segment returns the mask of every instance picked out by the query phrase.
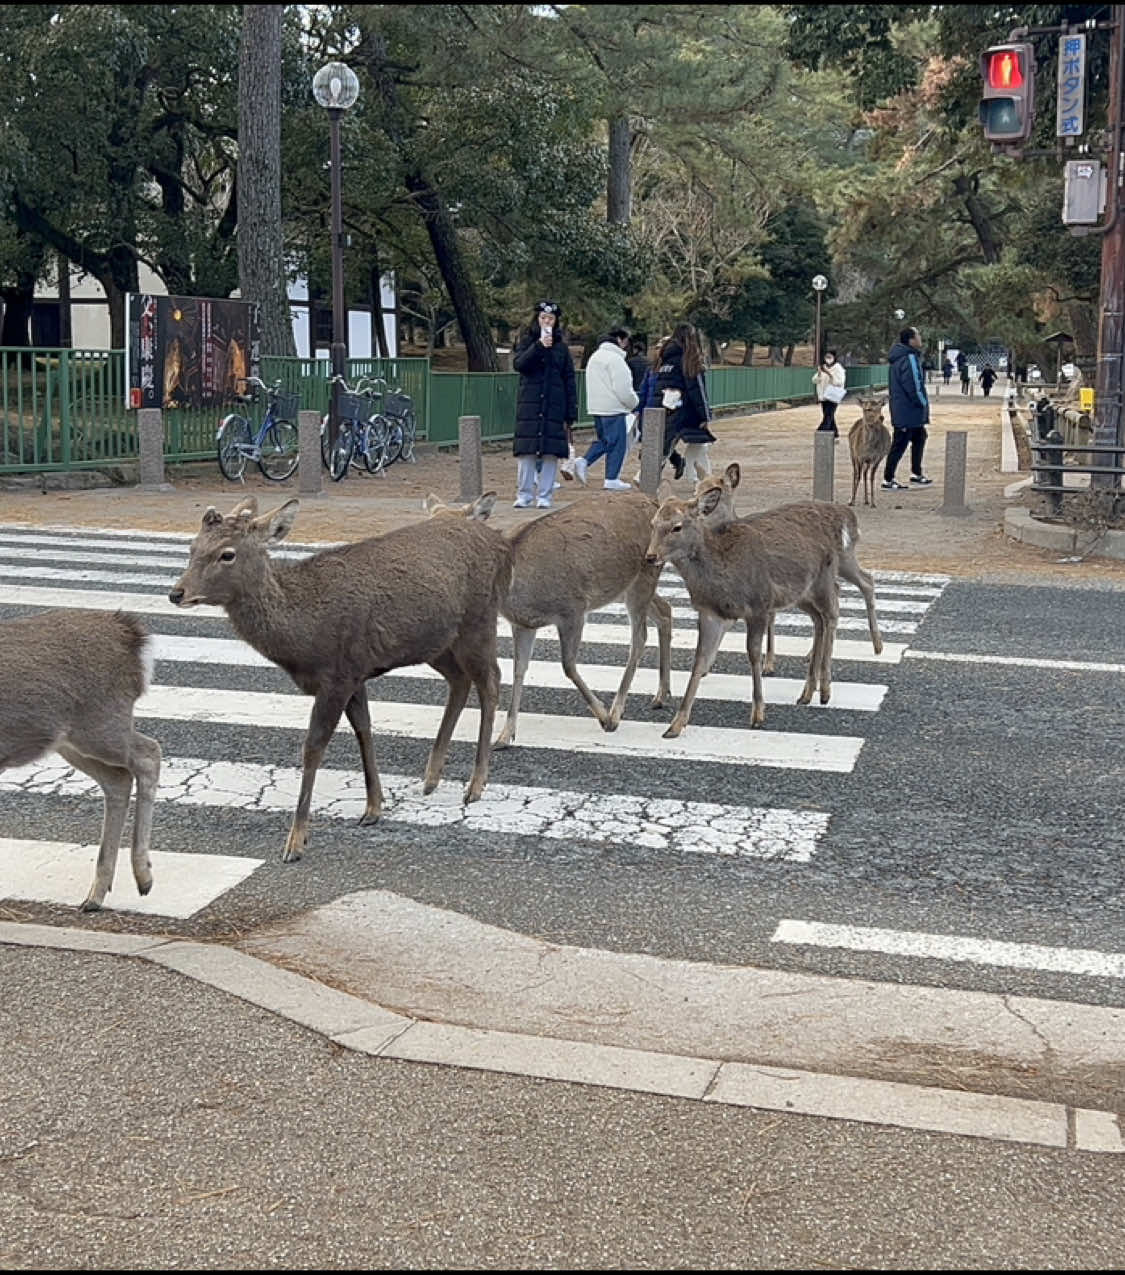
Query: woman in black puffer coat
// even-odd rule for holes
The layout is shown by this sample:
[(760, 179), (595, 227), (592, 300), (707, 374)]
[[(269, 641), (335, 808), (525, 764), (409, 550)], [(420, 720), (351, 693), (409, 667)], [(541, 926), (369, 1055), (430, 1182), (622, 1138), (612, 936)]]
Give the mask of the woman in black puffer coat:
[[(708, 446), (717, 439), (707, 426), (711, 419), (711, 411), (707, 396), (702, 345), (697, 331), (692, 325), (684, 323), (677, 326), (660, 351), (657, 387), (667, 411), (663, 455), (668, 459), (676, 442), (681, 439), (685, 445), (684, 459), (691, 478), (702, 477), (711, 472)], [(683, 469), (677, 468), (677, 478)]]
[(560, 307), (554, 302), (544, 301), (537, 304), (531, 324), (520, 340), (515, 352), (513, 366), (520, 376), (518, 390), (513, 451), (518, 461), (516, 508), (531, 507), (550, 508), (559, 458), (569, 456), (572, 424), (577, 420), (578, 402), (575, 370), (562, 328)]

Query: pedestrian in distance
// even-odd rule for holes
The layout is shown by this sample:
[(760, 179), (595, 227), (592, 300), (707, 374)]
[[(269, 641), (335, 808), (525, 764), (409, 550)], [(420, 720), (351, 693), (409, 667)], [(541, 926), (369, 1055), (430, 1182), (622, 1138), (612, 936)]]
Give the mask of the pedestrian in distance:
[(949, 385), (954, 368), (953, 363), (946, 357), (943, 362), (942, 369), (944, 384)]
[(605, 473), (604, 488), (609, 491), (631, 491), (631, 484), (619, 477), (627, 449), (627, 415), (637, 408), (638, 396), (633, 386), (633, 377), (626, 361), (626, 348), (629, 342), (629, 334), (625, 329), (615, 328), (606, 335), (588, 361), (585, 372), (587, 406), (593, 417), (597, 437), (584, 456), (576, 458), (574, 465), (574, 477), (585, 486), (589, 466), (605, 456)]
[(827, 350), (812, 378), (816, 394), (822, 413), (818, 431), (830, 432), (838, 439), (839, 435), (835, 418), (837, 406), (845, 397), (846, 374), (844, 368), (839, 364), (835, 350)]
[(633, 387), (638, 394), (649, 370), (649, 362), (646, 339), (642, 336), (634, 335), (629, 340), (626, 362), (631, 374)]
[(536, 306), (529, 326), (518, 343), (513, 360), (514, 370), (519, 374), (513, 451), (518, 463), (516, 508), (551, 508), (559, 459), (568, 457), (572, 443), (572, 427), (578, 415), (577, 385), (573, 361), (563, 332), (561, 308), (554, 301), (541, 301)]
[(959, 351), (957, 355), (956, 364), (958, 371), (962, 395), (968, 395), (970, 392), (970, 371), (967, 357), (963, 351)]
[[(707, 393), (703, 348), (698, 331), (690, 323), (681, 323), (674, 330), (670, 339), (664, 343), (659, 353), (657, 384), (661, 404), (667, 412), (663, 456), (671, 462), (679, 479), (687, 468), (692, 478), (703, 478), (711, 473), (709, 447), (717, 439), (708, 427), (712, 415)], [(679, 440), (685, 444), (684, 455), (677, 467), (673, 448)]]
[(893, 429), (892, 443), (887, 458), (882, 489), (898, 491), (909, 489), (895, 480), (895, 469), (909, 445), (911, 452), (911, 486), (929, 486), (933, 481), (923, 474), (922, 462), (930, 414), (930, 407), (923, 380), (921, 357), (922, 341), (917, 328), (909, 327), (900, 331), (899, 340), (890, 350), (888, 383), (890, 416)]
[(980, 373), (979, 379), (984, 397), (989, 397), (991, 389), (997, 378), (997, 374), (993, 368), (989, 366), (985, 366)]

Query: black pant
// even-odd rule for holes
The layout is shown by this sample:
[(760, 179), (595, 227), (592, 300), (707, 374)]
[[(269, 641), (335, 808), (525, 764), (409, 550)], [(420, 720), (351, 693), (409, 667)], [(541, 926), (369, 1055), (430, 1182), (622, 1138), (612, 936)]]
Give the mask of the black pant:
[(925, 426), (913, 428), (894, 427), (892, 444), (887, 459), (883, 481), (891, 482), (894, 478), (895, 468), (909, 445), (911, 449), (911, 471), (914, 476), (922, 476), (922, 459), (926, 440), (928, 436)]
[(830, 431), (838, 437), (838, 430), (836, 424), (835, 417), (837, 404), (829, 400), (825, 399), (821, 401), (822, 415), (822, 419), (818, 427), (818, 431)]

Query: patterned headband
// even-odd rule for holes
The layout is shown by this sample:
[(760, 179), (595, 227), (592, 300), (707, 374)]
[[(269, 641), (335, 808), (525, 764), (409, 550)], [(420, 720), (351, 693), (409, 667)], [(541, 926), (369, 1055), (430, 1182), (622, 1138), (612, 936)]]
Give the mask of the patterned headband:
[(536, 305), (536, 311), (540, 313), (548, 313), (556, 315), (560, 314), (560, 308), (556, 303), (549, 301), (542, 301)]

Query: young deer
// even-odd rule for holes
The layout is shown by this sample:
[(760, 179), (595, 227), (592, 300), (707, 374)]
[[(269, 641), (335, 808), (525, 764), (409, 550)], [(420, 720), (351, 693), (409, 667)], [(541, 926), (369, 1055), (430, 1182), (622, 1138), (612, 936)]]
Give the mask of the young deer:
[(877, 470), (889, 452), (891, 444), (891, 433), (882, 422), (882, 408), (885, 401), (868, 398), (860, 401), (862, 414), (849, 431), (848, 441), (852, 464), (853, 488), (849, 506), (854, 506), (857, 489), (862, 479), (863, 485), (863, 504), (875, 507), (875, 490), (877, 483)]
[(147, 688), (152, 668), (147, 633), (135, 619), (120, 612), (58, 610), (0, 622), (0, 770), (28, 764), (55, 750), (72, 766), (93, 778), (103, 791), (103, 825), (93, 884), (80, 910), (99, 911), (111, 886), (134, 781), (137, 793), (132, 839), (132, 868), (139, 895), (148, 895), (153, 882), (149, 852), (155, 799), (161, 764), (160, 744), (134, 729), (134, 704)]
[(805, 684), (796, 702), (807, 705), (818, 686), (821, 704), (829, 701), (831, 689), (831, 658), (837, 620), (836, 553), (815, 530), (786, 515), (775, 517), (772, 511), (756, 516), (753, 521), (732, 521), (712, 530), (706, 523), (721, 498), (721, 491), (712, 488), (699, 502), (665, 499), (654, 518), (646, 560), (658, 567), (671, 560), (682, 575), (699, 616), (699, 633), (692, 670), (682, 701), (663, 737), (676, 738), (688, 722), (699, 682), (713, 663), (724, 633), (740, 618), (747, 623), (747, 651), (753, 677), (752, 727), (765, 723), (761, 644), (773, 611), (795, 604), (813, 619), (814, 637)]
[[(823, 537), (836, 553), (838, 576), (857, 587), (864, 599), (872, 645), (876, 654), (882, 653), (883, 645), (878, 626), (873, 578), (857, 563), (856, 550), (860, 535), (857, 517), (850, 508), (832, 503), (813, 501), (789, 503), (764, 512), (771, 516), (787, 516), (795, 519), (806, 532)], [(723, 474), (710, 476), (696, 483), (695, 497), (698, 502), (709, 490), (719, 490), (720, 498), (707, 522), (713, 529), (732, 520), (752, 522), (764, 515), (758, 513), (736, 517), (734, 510), (734, 491), (740, 484), (740, 466), (735, 462), (728, 465)], [(764, 673), (774, 672), (774, 620), (771, 614), (767, 638), (767, 653), (763, 668)]]
[[(499, 609), (512, 626), (514, 649), (513, 693), (506, 723), (494, 746), (501, 749), (515, 742), (523, 686), (538, 628), (553, 626), (558, 630), (563, 668), (605, 731), (612, 732), (619, 725), (633, 678), (647, 642), (647, 618), (652, 617), (658, 630), (659, 686), (650, 707), (659, 708), (670, 693), (671, 606), (655, 592), (660, 571), (646, 562), (645, 554), (656, 501), (641, 492), (593, 494), (581, 502), (523, 524), (506, 533), (513, 552), (512, 583)], [(623, 597), (631, 620), (631, 646), (623, 677), (608, 711), (578, 673), (577, 660), (586, 614)], [(488, 518), (496, 493), (488, 493), (469, 506), (445, 506), (432, 495), (424, 503), (431, 513), (464, 513), (470, 518)]]
[(383, 797), (375, 760), (365, 681), (407, 664), (428, 663), (450, 684), (446, 708), (425, 768), (423, 791), (429, 793), (438, 785), (457, 721), (473, 685), (477, 688), (481, 716), (475, 764), (463, 801), (478, 801), (487, 781), (491, 732), (501, 683), (495, 650), (498, 603), (508, 586), (512, 555), (502, 535), (468, 519), (438, 519), (321, 552), (292, 564), (274, 564), (266, 548), (289, 533), (299, 506), (295, 499), (258, 518), (256, 500), (250, 496), (225, 517), (209, 507), (191, 547), (188, 567), (168, 596), (183, 608), (203, 603), (223, 607), (240, 637), (287, 672), (302, 692), (315, 697), (303, 750), (303, 773), (296, 810), (282, 857), (287, 863), (299, 859), (306, 842), (313, 785), (323, 754), (343, 712), (358, 740), (365, 778), (366, 808), (361, 824), (379, 818)]

